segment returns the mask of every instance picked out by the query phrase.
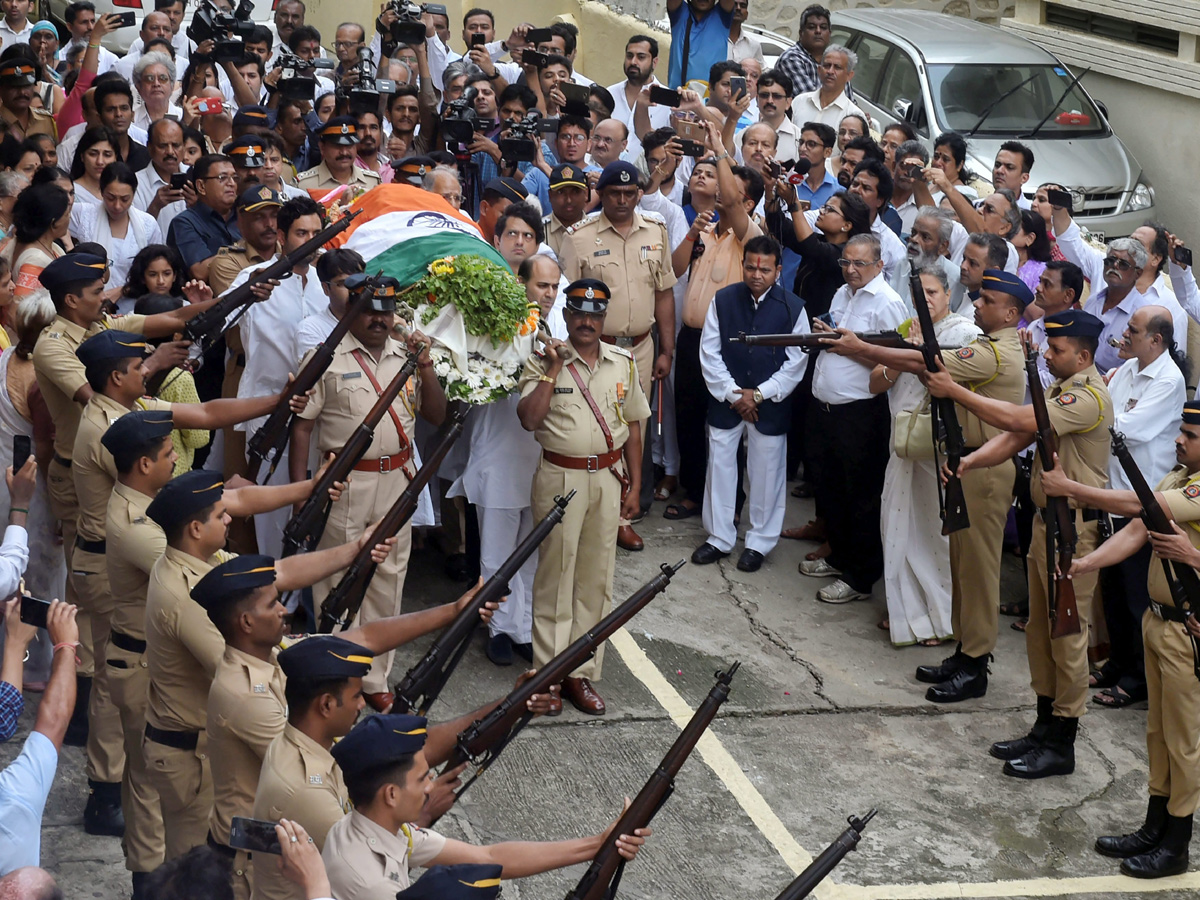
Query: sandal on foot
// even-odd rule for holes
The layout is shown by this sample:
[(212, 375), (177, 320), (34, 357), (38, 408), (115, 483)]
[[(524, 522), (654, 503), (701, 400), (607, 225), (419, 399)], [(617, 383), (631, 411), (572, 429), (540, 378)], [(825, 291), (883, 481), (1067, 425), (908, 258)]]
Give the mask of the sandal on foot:
[(826, 542), (820, 545), (817, 549), (806, 554), (805, 559), (808, 560), (815, 560), (828, 558), (832, 552), (829, 544)]
[(677, 520), (686, 519), (701, 514), (701, 507), (697, 505), (689, 507), (685, 503), (681, 503), (668, 505), (664, 511), (663, 517), (670, 520)]
[(1028, 622), (1028, 618), (1023, 617), (1010, 624), (1010, 627), (1014, 630), (1024, 633)]
[(1111, 661), (1107, 661), (1089, 676), (1089, 689), (1106, 689), (1116, 686), (1123, 675)]
[(797, 540), (802, 540), (822, 542), (825, 540), (825, 528), (814, 520), (811, 520), (803, 526), (785, 529), (781, 533), (781, 538)]
[(1020, 618), (1029, 616), (1029, 601), (1027, 599), (1018, 602), (1002, 603), (999, 608), (1000, 613), (1006, 616)]
[(664, 501), (669, 499), (676, 489), (678, 485), (677, 480), (674, 476), (667, 476), (657, 485), (653, 496), (655, 501)]
[(889, 631), (890, 633), (890, 619), (886, 617), (877, 622), (877, 626), (880, 630)]
[(1118, 685), (1114, 685), (1093, 695), (1092, 701), (1098, 705), (1109, 708), (1118, 709), (1131, 705), (1145, 699), (1145, 697), (1139, 698), (1128, 693)]

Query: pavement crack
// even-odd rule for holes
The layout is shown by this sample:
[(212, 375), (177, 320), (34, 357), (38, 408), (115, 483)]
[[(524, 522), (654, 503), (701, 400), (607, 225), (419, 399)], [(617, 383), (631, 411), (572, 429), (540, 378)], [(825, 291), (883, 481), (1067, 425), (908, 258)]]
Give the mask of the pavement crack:
[(744, 614), (752, 631), (780, 650), (790, 659), (805, 670), (813, 680), (815, 695), (829, 705), (832, 711), (840, 710), (839, 705), (825, 692), (824, 675), (817, 666), (804, 659), (800, 655), (785, 639), (764, 623), (757, 616), (757, 605), (738, 596), (736, 589), (737, 585), (727, 574), (724, 561), (718, 561), (716, 567), (725, 585), (723, 594), (727, 595)]
[(1044, 811), (1043, 818), (1050, 817), (1050, 826), (1057, 831), (1063, 825), (1063, 821), (1066, 816), (1073, 813), (1078, 814), (1085, 805), (1104, 799), (1107, 794), (1115, 785), (1117, 781), (1117, 770), (1116, 766), (1086, 732), (1080, 731), (1077, 737), (1087, 744), (1098, 756), (1105, 770), (1107, 778), (1105, 783), (1100, 787), (1092, 791), (1073, 803), (1059, 807), (1049, 808)]

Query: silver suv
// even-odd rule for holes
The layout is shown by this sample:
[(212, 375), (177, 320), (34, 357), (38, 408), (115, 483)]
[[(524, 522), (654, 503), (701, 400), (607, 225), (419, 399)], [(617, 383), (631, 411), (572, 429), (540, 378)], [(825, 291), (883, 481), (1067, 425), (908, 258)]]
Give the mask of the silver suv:
[(995, 152), (1004, 141), (1017, 139), (1031, 148), (1036, 161), (1024, 192), (1030, 197), (1039, 183), (1059, 182), (1073, 192), (1078, 219), (1091, 230), (1109, 238), (1128, 235), (1153, 214), (1154, 194), (1138, 162), (1109, 127), (1103, 105), (1093, 101), (1069, 69), (1045, 49), (1017, 35), (971, 20), (932, 12), (875, 10), (836, 12), (832, 30), (832, 42), (845, 45), (859, 55), (852, 85), (856, 101), (881, 127), (906, 119), (929, 146), (939, 133), (954, 129), (968, 138), (968, 167), (990, 182)]

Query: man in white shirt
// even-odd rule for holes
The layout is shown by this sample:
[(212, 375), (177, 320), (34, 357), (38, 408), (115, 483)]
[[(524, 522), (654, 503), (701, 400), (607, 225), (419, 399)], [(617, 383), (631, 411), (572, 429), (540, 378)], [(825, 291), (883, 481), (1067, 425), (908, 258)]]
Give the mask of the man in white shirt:
[(748, 17), (748, 0), (734, 0), (732, 15), (732, 21), (727, 42), (728, 48), (728, 59), (738, 63), (746, 59), (756, 59), (760, 65), (766, 65), (760, 41), (752, 35), (743, 32), (742, 26)]
[[(238, 323), (247, 361), (238, 386), (238, 398), (260, 397), (277, 393), (286, 386), (289, 374), (297, 371), (297, 361), (294, 357), (294, 332), (304, 317), (318, 313), (328, 305), (326, 296), (309, 263), (303, 263), (293, 269), (293, 274), (274, 288), (267, 300), (253, 303)], [(291, 252), (319, 232), (323, 226), (321, 209), (311, 197), (288, 200), (280, 209), (277, 218), (283, 253)], [(271, 513), (259, 514), (254, 518), (258, 547), (269, 555), (279, 556), (282, 552), (282, 531), (291, 515), (291, 509), (285, 508)], [(286, 450), (270, 483), (287, 484), (289, 479)], [(267, 418), (251, 419), (243, 425), (248, 441)], [(231, 284), (231, 289), (243, 284), (260, 266), (243, 269)]]
[(164, 119), (152, 124), (147, 139), (147, 147), (151, 161), (149, 165), (137, 172), (138, 185), (134, 198), (134, 207), (156, 217), (161, 230), (165, 235), (172, 219), (186, 208), (182, 188), (173, 188), (170, 183), (173, 175), (186, 172), (188, 168), (181, 160), (184, 139), (181, 124), (170, 119)]
[[(880, 531), (881, 503), (884, 475), (889, 457), (891, 419), (886, 394), (873, 394), (869, 387), (871, 366), (850, 358), (822, 352), (815, 363), (808, 431), (815, 436), (814, 472), (806, 472), (806, 478), (815, 488), (818, 515), (825, 518), (831, 554), (828, 558), (801, 562), (800, 573), (814, 577), (838, 579), (817, 592), (817, 599), (830, 604), (869, 599), (874, 582), (883, 575), (883, 553)], [(841, 261), (846, 283), (832, 298), (829, 315), (837, 328), (856, 332), (894, 330), (908, 317), (905, 303), (886, 283), (879, 239), (874, 235), (857, 235), (846, 244)], [(814, 330), (830, 331), (821, 320), (814, 322)]]
[(861, 197), (870, 209), (872, 233), (880, 240), (885, 278), (891, 280), (907, 255), (905, 245), (883, 221), (881, 214), (891, 201), (895, 183), (883, 162), (873, 159), (865, 159), (855, 168), (848, 191)]
[[(790, 78), (778, 70), (769, 70), (759, 77), (757, 98), (760, 114), (760, 122), (768, 125), (776, 132), (777, 140), (775, 158), (782, 161), (799, 159), (802, 125), (792, 121), (790, 117), (794, 94), (794, 89)], [(735, 145), (740, 145), (740, 141), (735, 135)]]
[[(68, 48), (72, 46), (86, 46), (89, 42), (96, 20), (95, 5), (89, 0), (76, 0), (67, 6), (63, 14), (66, 25), (71, 38), (67, 45), (62, 51), (65, 57)], [(98, 48), (99, 57), (96, 75), (102, 75), (113, 69), (118, 60), (116, 55), (102, 46)]]
[(317, 277), (329, 301), (325, 308), (302, 319), (295, 333), (293, 356), (297, 365), (310, 350), (325, 342), (344, 314), (349, 301), (349, 292), (345, 285), (346, 278), (365, 271), (365, 263), (357, 252), (348, 248), (337, 248), (319, 255), (315, 266)]
[(1148, 302), (1145, 297), (1136, 287), (1136, 283), (1147, 262), (1147, 254), (1143, 245), (1132, 238), (1120, 238), (1110, 242), (1108, 253), (1104, 259), (1102, 281), (1092, 283), (1092, 293), (1083, 309), (1105, 322), (1095, 362), (1097, 368), (1103, 376), (1121, 364), (1117, 349), (1112, 345), (1113, 341), (1123, 335), (1133, 313)]
[(33, 7), (33, 0), (4, 0), (2, 7), (4, 15), (0, 22), (0, 48), (6, 50), (15, 44), (28, 44), (33, 27), (33, 23), (27, 18)]
[(642, 92), (651, 87), (664, 87), (655, 74), (658, 58), (659, 46), (656, 38), (643, 34), (636, 34), (628, 40), (625, 49), (624, 70), (627, 80), (610, 85), (607, 89), (615, 101), (612, 117), (624, 123), (630, 132), (628, 150), (631, 158), (636, 158), (642, 149), (641, 138), (649, 131), (670, 125), (671, 108), (663, 105), (650, 105), (648, 97), (643, 97)]
[(845, 90), (852, 79), (858, 59), (855, 53), (840, 45), (829, 45), (822, 58), (821, 71), (822, 86), (816, 90), (798, 95), (792, 104), (792, 120), (798, 124), (811, 121), (824, 123), (836, 129), (844, 116), (853, 112), (866, 118), (866, 114), (850, 100)]
[[(1171, 314), (1167, 308), (1148, 304), (1137, 309), (1129, 319), (1124, 332), (1121, 355), (1126, 361), (1115, 370), (1109, 384), (1115, 420), (1114, 429), (1125, 436), (1125, 443), (1148, 484), (1157, 486), (1177, 462), (1174, 439), (1178, 433), (1187, 391), (1183, 374), (1177, 363)], [(1148, 567), (1154, 564), (1149, 544), (1116, 565), (1100, 570), (1101, 595), (1113, 650), (1102, 670), (1107, 689), (1094, 696), (1098, 704), (1119, 707), (1147, 698), (1141, 622), (1150, 600), (1147, 588)], [(1109, 488), (1128, 492), (1134, 489), (1118, 459), (1110, 457), (1108, 466)], [(1112, 524), (1114, 534), (1129, 524), (1130, 519), (1113, 515)]]

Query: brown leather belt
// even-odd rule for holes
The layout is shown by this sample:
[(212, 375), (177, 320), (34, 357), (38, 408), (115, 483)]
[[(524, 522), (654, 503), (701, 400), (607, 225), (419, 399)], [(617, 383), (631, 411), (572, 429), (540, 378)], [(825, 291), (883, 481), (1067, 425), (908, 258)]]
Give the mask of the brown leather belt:
[(546, 461), (564, 468), (597, 472), (612, 467), (622, 456), (622, 447), (605, 453), (584, 457), (573, 457), (543, 450), (543, 457)]
[(642, 334), (630, 337), (622, 336), (601, 335), (601, 340), (606, 343), (615, 345), (627, 348), (637, 346), (650, 336), (651, 332), (649, 330)]
[(411, 446), (400, 453), (369, 460), (362, 460), (354, 466), (354, 471), (385, 473), (402, 469), (412, 458)]

